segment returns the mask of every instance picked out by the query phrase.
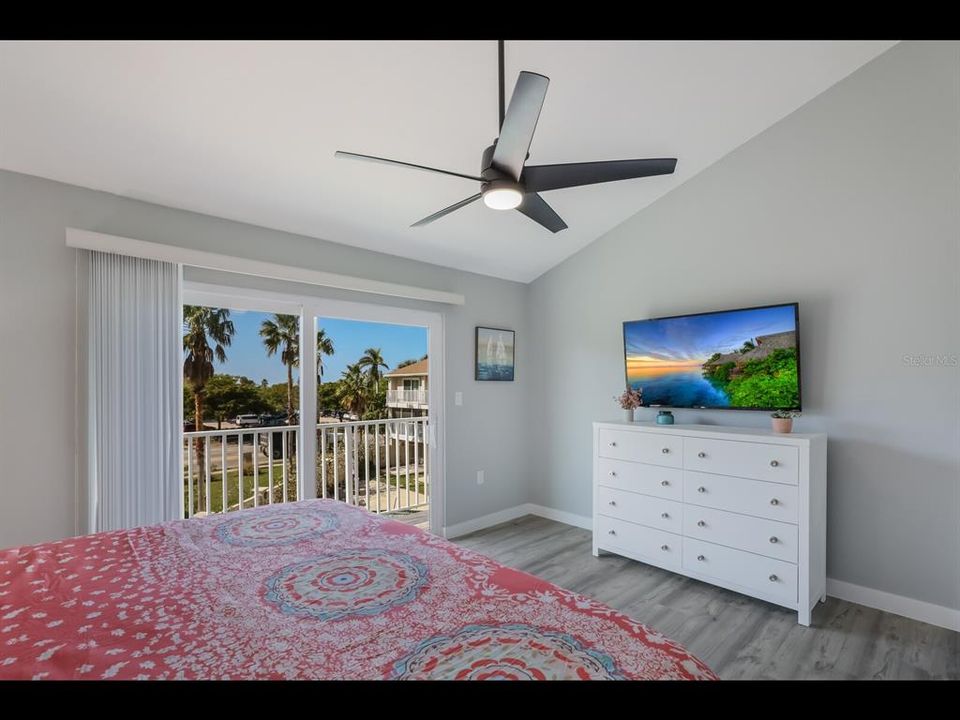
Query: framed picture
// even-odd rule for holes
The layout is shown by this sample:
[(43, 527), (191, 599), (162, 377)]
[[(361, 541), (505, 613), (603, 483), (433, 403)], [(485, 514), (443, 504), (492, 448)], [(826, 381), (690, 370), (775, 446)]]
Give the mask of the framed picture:
[(476, 331), (475, 380), (480, 381), (514, 381), (515, 346), (515, 332), (511, 330), (482, 327), (477, 326)]

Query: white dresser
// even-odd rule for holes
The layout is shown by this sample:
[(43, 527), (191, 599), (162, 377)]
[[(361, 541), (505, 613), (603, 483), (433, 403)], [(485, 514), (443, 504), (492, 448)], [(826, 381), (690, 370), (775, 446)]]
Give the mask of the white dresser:
[(763, 430), (700, 425), (657, 425), (653, 423), (594, 422), (594, 470), (593, 553), (608, 551), (796, 610), (800, 624), (809, 625), (813, 606), (825, 598), (826, 486), (826, 436), (821, 434), (778, 434)]

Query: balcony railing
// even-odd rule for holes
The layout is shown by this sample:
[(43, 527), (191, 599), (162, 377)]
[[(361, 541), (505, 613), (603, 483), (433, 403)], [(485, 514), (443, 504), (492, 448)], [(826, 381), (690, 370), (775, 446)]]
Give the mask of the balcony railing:
[(296, 446), (299, 429), (296, 425), (261, 428), (184, 432), (185, 514), (187, 518), (201, 512), (206, 514), (223, 512), (298, 499), (297, 466)]
[(428, 505), (430, 481), (429, 462), (429, 417), (318, 424), (317, 497), (329, 497), (366, 508), (377, 513), (411, 509)]
[(387, 405), (408, 404), (427, 405), (428, 401), (427, 391), (423, 389), (410, 390), (406, 389), (396, 389), (387, 391)]
[[(317, 450), (315, 466), (316, 497), (337, 499), (379, 513), (421, 508), (429, 504), (429, 417), (316, 424)], [(194, 432), (184, 432), (184, 516), (225, 512), (298, 499), (298, 442), (301, 429), (298, 425)]]

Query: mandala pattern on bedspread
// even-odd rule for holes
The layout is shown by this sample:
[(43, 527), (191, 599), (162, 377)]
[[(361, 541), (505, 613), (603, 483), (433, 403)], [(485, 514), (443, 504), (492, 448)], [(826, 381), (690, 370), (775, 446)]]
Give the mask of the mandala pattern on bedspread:
[(375, 615), (412, 600), (428, 579), (427, 567), (421, 562), (407, 555), (374, 549), (357, 549), (317, 557), (286, 567), (266, 581), (266, 599), (284, 613), (312, 617), (323, 620), (333, 620), (356, 615)]
[(302, 679), (439, 678), (486, 679), (712, 679), (712, 671), (677, 644), (603, 604), (515, 570), (421, 530), (332, 500), (312, 500), (242, 511), (233, 515), (184, 520), (0, 551), (0, 678), (237, 679)]
[(336, 527), (337, 523), (336, 515), (330, 512), (320, 511), (308, 513), (287, 509), (287, 512), (275, 512), (265, 516), (259, 513), (238, 513), (233, 517), (219, 523), (216, 529), (216, 537), (221, 541), (228, 544), (243, 547), (265, 547), (288, 544), (316, 537)]

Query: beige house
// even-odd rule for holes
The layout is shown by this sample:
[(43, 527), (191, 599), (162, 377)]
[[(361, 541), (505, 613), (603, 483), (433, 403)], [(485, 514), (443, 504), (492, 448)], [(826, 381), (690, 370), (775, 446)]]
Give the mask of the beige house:
[(386, 404), (390, 418), (419, 417), (427, 415), (428, 409), (428, 358), (397, 369), (385, 375), (388, 383)]

